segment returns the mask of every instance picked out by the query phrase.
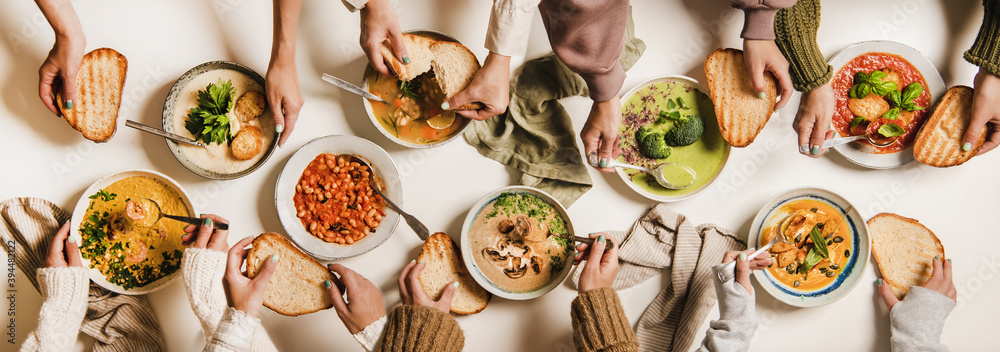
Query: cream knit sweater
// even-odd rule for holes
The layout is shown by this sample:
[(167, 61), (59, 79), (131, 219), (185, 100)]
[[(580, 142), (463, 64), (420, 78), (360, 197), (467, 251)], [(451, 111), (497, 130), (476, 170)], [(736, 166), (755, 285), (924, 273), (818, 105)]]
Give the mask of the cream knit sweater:
[(37, 275), (43, 301), (39, 314), (38, 328), (30, 333), (19, 351), (67, 351), (72, 349), (74, 345), (87, 309), (89, 286), (90, 281), (87, 275), (87, 269), (82, 267), (56, 267), (52, 268), (38, 268)]

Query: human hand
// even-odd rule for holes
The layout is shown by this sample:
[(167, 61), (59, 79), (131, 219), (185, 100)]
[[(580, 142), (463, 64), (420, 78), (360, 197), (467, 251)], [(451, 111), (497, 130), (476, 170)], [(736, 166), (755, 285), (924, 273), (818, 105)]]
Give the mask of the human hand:
[(184, 228), (185, 235), (181, 237), (184, 245), (193, 248), (209, 249), (221, 252), (226, 252), (228, 247), (227, 237), (229, 231), (215, 228), (215, 223), (221, 223), (228, 224), (228, 221), (220, 216), (212, 214), (202, 214), (201, 217), (204, 221), (202, 225), (189, 225)]
[(293, 130), (304, 101), (300, 91), (296, 66), (293, 59), (272, 59), (265, 77), (265, 91), (267, 95), (267, 100), (272, 110), (276, 132), (280, 134), (278, 142), (279, 147), (285, 144)]
[[(330, 271), (334, 272), (340, 277), (333, 282), (327, 279), (324, 283), (332, 299), (335, 310), (349, 332), (355, 334), (387, 314), (381, 291), (372, 283), (361, 275), (339, 264), (330, 264), (328, 267)], [(343, 296), (346, 292), (347, 298), (346, 302)]]
[(835, 132), (830, 128), (835, 107), (835, 100), (831, 85), (828, 83), (813, 90), (803, 93), (797, 114), (794, 121), (793, 126), (798, 135), (799, 153), (815, 158), (825, 155), (825, 149), (821, 149), (824, 141), (833, 138)]
[[(596, 239), (593, 245), (581, 244), (577, 247), (578, 252), (574, 259), (574, 264), (577, 265), (582, 261), (584, 256), (587, 255), (587, 262), (581, 270), (578, 287), (578, 292), (583, 293), (594, 289), (603, 288), (611, 288), (615, 278), (619, 269), (618, 252), (618, 245), (609, 237), (602, 233), (593, 233), (588, 236)], [(612, 248), (605, 250), (607, 245), (605, 241), (610, 241), (615, 244)]]
[(382, 44), (385, 40), (389, 40), (394, 53), (402, 63), (409, 64), (410, 60), (408, 56), (395, 10), (388, 0), (369, 0), (361, 11), (361, 30), (360, 43), (368, 58), (373, 68), (381, 74), (391, 76), (392, 74), (385, 64), (381, 51)]
[(279, 259), (277, 253), (267, 260), (254, 279), (248, 278), (245, 272), (241, 271), (241, 267), (249, 251), (246, 247), (252, 243), (253, 237), (247, 237), (237, 243), (229, 250), (227, 266), (223, 282), (229, 306), (241, 311), (251, 316), (256, 317), (261, 305), (270, 279), (276, 270)]
[(974, 86), (975, 86), (972, 109), (972, 118), (965, 135), (963, 150), (968, 151), (975, 145), (983, 132), (987, 133), (986, 140), (979, 150), (977, 155), (984, 154), (1000, 145), (1000, 78), (986, 70), (981, 68), (975, 78)]
[[(943, 263), (939, 257), (935, 257), (932, 263), (933, 267), (931, 277), (922, 287), (939, 293), (957, 302), (957, 292), (953, 282), (952, 273), (952, 264), (950, 259)], [(888, 285), (881, 279), (877, 279), (876, 283), (878, 287), (879, 293), (890, 311), (899, 301), (891, 289), (890, 285)]]
[[(57, 35), (56, 41), (39, 70), (39, 96), (47, 108), (57, 116), (62, 116), (56, 104), (63, 104), (64, 109), (72, 109), (76, 98), (76, 79), (78, 71), (82, 63), (86, 42), (82, 32), (64, 36)], [(62, 102), (56, 102), (54, 96), (55, 92), (61, 88)]]
[(599, 164), (593, 167), (602, 172), (614, 172), (614, 168), (607, 168), (609, 160), (617, 157), (621, 151), (619, 145), (618, 134), (622, 118), (622, 110), (619, 98), (616, 96), (604, 102), (594, 102), (587, 121), (581, 131), (581, 137), (585, 151), (585, 155), (598, 154)]
[(790, 75), (788, 71), (789, 65), (787, 61), (773, 40), (744, 40), (745, 63), (751, 76), (753, 86), (755, 90), (762, 99), (766, 96), (766, 87), (765, 72), (769, 72), (774, 76), (777, 81), (777, 92), (781, 99), (776, 103), (775, 110), (783, 108), (787, 103), (794, 91)]
[(748, 261), (748, 256), (756, 250), (750, 249), (745, 251), (729, 251), (725, 253), (722, 263), (728, 263), (736, 261), (735, 272), (735, 278), (738, 283), (745, 288), (750, 295), (754, 295), (754, 290), (750, 281), (750, 275), (753, 270), (762, 270), (772, 263), (772, 259), (768, 257), (761, 258), (760, 255), (752, 261)]
[(509, 103), (510, 57), (491, 52), (487, 57), (482, 68), (476, 74), (473, 80), (467, 88), (454, 96), (442, 105), (442, 109), (446, 110), (452, 107), (460, 107), (466, 104), (476, 102), (482, 103), (485, 107), (478, 110), (455, 110), (458, 114), (474, 120), (484, 120), (505, 112)]
[(78, 267), (82, 267), (82, 264), (79, 247), (77, 240), (75, 236), (70, 236), (70, 224), (68, 220), (58, 231), (52, 240), (49, 249), (49, 253), (43, 265), (45, 267), (65, 267), (69, 266)]
[(434, 301), (426, 295), (420, 282), (418, 277), (421, 270), (426, 266), (425, 262), (418, 263), (411, 261), (403, 270), (398, 280), (401, 298), (404, 304), (431, 307), (446, 313), (450, 312), (450, 305), (456, 290), (459, 285), (457, 281), (448, 284), (443, 291), (439, 300)]

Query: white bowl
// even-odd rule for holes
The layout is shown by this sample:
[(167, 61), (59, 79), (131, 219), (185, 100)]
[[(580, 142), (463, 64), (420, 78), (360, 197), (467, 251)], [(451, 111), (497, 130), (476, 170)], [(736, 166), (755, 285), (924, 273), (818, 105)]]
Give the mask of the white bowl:
[[(461, 236), (461, 250), (464, 263), (474, 280), (481, 286), (491, 293), (499, 297), (512, 300), (527, 300), (539, 297), (551, 291), (563, 281), (572, 269), (573, 265), (569, 262), (565, 265), (560, 273), (548, 284), (534, 291), (521, 293), (509, 292), (496, 286), (485, 277), (479, 269), (474, 260), (469, 238), (471, 227), (477, 216), (484, 208), (495, 200), (500, 195), (508, 192), (529, 194), (537, 197), (551, 205), (564, 220), (569, 235), (574, 236), (575, 232), (572, 222), (565, 209), (555, 198), (541, 190), (535, 188), (523, 186), (509, 186), (491, 192), (480, 198), (470, 210), (463, 224)], [(572, 250), (570, 258), (575, 254), (575, 247), (570, 243)]]
[(819, 201), (829, 205), (841, 214), (848, 214), (841, 226), (848, 226), (853, 236), (851, 255), (837, 279), (821, 289), (806, 291), (800, 290), (776, 280), (768, 270), (756, 270), (753, 275), (767, 293), (787, 304), (799, 307), (817, 307), (832, 303), (847, 295), (859, 282), (864, 275), (871, 251), (868, 229), (863, 215), (844, 198), (838, 194), (825, 189), (813, 187), (805, 187), (787, 190), (769, 200), (754, 218), (748, 238), (748, 248), (758, 248), (764, 244), (759, 243), (761, 230), (775, 225), (784, 216), (778, 211), (782, 206), (796, 200), (807, 199)]
[[(90, 203), (89, 196), (119, 180), (135, 176), (143, 176), (152, 178), (172, 187), (177, 191), (190, 214), (197, 214), (187, 194), (181, 185), (166, 175), (155, 171), (143, 169), (135, 169), (116, 172), (103, 177), (86, 189), (76, 205), (71, 220), (71, 235), (78, 238), (77, 243), (81, 243), (79, 232), (80, 224), (86, 216)], [(110, 283), (105, 275), (95, 268), (90, 268), (90, 259), (81, 258), (84, 266), (89, 269), (91, 280), (100, 286), (113, 292), (130, 295), (139, 295), (151, 293), (163, 288), (177, 278), (181, 272), (180, 269), (144, 286), (126, 289), (116, 284)]]
[(364, 159), (374, 168), (374, 173), (382, 182), (384, 194), (399, 206), (403, 206), (401, 179), (395, 164), (387, 152), (372, 142), (356, 136), (333, 135), (314, 139), (297, 150), (286, 163), (277, 180), (275, 192), (275, 204), (279, 218), (289, 238), (293, 241), (304, 251), (317, 258), (324, 260), (334, 260), (356, 256), (367, 252), (379, 246), (391, 236), (399, 221), (399, 214), (386, 207), (385, 216), (376, 230), (353, 244), (340, 244), (325, 242), (308, 232), (297, 215), (293, 197), (295, 193), (295, 187), (305, 169), (318, 155), (326, 153), (355, 155)]

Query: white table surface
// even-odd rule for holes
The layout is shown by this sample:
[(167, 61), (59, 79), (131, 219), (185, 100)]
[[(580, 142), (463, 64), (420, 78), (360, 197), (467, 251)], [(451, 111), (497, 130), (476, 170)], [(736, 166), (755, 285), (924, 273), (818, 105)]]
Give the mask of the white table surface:
[[(345, 10), (339, 1), (306, 1), (303, 8), (297, 57), (302, 92), (306, 102), (292, 138), (256, 173), (234, 181), (209, 181), (187, 171), (173, 158), (161, 140), (124, 127), (124, 118), (159, 126), (163, 99), (174, 80), (191, 67), (210, 60), (233, 60), (265, 74), (271, 37), (271, 1), (218, 0), (144, 1), (111, 0), (75, 3), (87, 36), (87, 50), (109, 46), (128, 56), (129, 69), (117, 135), (107, 144), (94, 145), (46, 110), (37, 97), (37, 70), (53, 42), (52, 32), (32, 1), (5, 1), (0, 12), (0, 78), (0, 166), (0, 199), (28, 195), (50, 200), (70, 210), (88, 185), (102, 176), (121, 169), (150, 168), (172, 176), (188, 190), (199, 212), (218, 213), (232, 221), (231, 242), (266, 231), (283, 231), (273, 207), (274, 183), (287, 158), (312, 138), (333, 134), (354, 134), (377, 142), (393, 156), (403, 176), (405, 205), (434, 230), (444, 230), (456, 238), (468, 209), (484, 193), (516, 182), (520, 174), (482, 156), (461, 140), (429, 151), (400, 148), (381, 135), (366, 117), (360, 99), (320, 81), (322, 71), (360, 83), (366, 60), (358, 45), (358, 16)], [(816, 185), (843, 194), (868, 217), (885, 210), (916, 218), (938, 234), (955, 266), (954, 279), (960, 297), (958, 306), (951, 314), (941, 339), (956, 351), (988, 350), (999, 326), (1000, 303), (993, 297), (1000, 291), (997, 225), (1000, 153), (996, 151), (957, 168), (937, 169), (914, 163), (892, 171), (859, 168), (833, 153), (819, 161), (799, 156), (791, 124), (796, 102), (791, 106), (775, 116), (751, 147), (733, 150), (731, 161), (715, 185), (697, 197), (671, 206), (699, 223), (712, 222), (745, 234), (756, 211), (773, 195), (793, 187)], [(828, 57), (852, 42), (879, 39), (895, 40), (918, 48), (934, 61), (948, 85), (970, 84), (977, 68), (961, 59), (979, 28), (983, 10), (979, 1), (843, 1), (827, 1), (819, 40)], [(862, 283), (842, 300), (821, 308), (797, 309), (774, 300), (757, 286), (758, 329), (752, 350), (885, 351), (889, 349), (888, 317), (874, 286), (875, 268), (870, 264)], [(722, 1), (666, 1), (634, 0), (637, 33), (649, 47), (626, 80), (625, 89), (653, 76), (683, 74), (704, 81), (703, 59), (718, 46), (740, 47), (741, 14)], [(466, 335), (466, 351), (572, 351), (569, 306), (577, 293), (565, 284), (544, 297), (526, 302), (494, 298), (482, 314), (457, 318)], [(468, 45), (482, 60), (490, 1), (396, 1), (403, 29), (427, 28), (449, 33)], [(595, 187), (568, 210), (579, 233), (626, 228), (653, 203), (631, 192), (616, 176), (590, 171)], [(261, 321), (281, 351), (359, 350), (333, 309), (292, 319), (264, 310)], [(389, 242), (365, 255), (339, 262), (372, 279), (383, 291), (388, 307), (399, 304), (396, 278), (403, 265), (418, 255), (421, 243), (410, 229), (401, 224)], [(203, 345), (202, 331), (190, 308), (181, 279), (150, 296), (171, 351), (197, 350)], [(17, 342), (35, 328), (40, 298), (20, 271), (16, 274)], [(665, 275), (619, 293), (633, 324), (664, 285)], [(550, 52), (540, 20), (535, 17), (527, 59)], [(584, 123), (591, 101), (574, 97), (564, 101), (578, 129)], [(817, 340), (816, 336), (829, 334), (833, 340)], [(719, 316), (714, 310), (704, 323)]]

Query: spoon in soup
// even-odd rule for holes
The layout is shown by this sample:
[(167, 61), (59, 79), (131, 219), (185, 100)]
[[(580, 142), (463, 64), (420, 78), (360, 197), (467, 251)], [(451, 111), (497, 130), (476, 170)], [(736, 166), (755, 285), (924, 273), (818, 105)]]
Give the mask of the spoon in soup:
[(388, 207), (392, 209), (402, 216), (406, 222), (422, 241), (426, 241), (430, 234), (425, 225), (420, 222), (417, 218), (404, 211), (382, 192), (378, 183), (375, 178), (374, 168), (364, 160), (358, 157), (352, 157), (352, 159), (365, 166), (370, 170), (369, 175), (369, 182), (371, 189), (385, 201)]
[[(607, 167), (614, 168), (618, 167), (635, 169), (652, 175), (659, 185), (665, 188), (677, 190), (686, 188), (694, 184), (697, 178), (697, 174), (694, 170), (687, 166), (674, 163), (661, 163), (652, 169), (622, 162), (609, 158)], [(590, 164), (595, 167), (599, 167), (597, 153), (591, 153), (588, 157)], [(680, 180), (682, 184), (676, 184), (672, 182)], [(667, 178), (668, 173), (673, 180)]]
[(895, 143), (898, 139), (898, 137), (883, 137), (879, 135), (876, 128), (873, 132), (871, 129), (866, 129), (865, 133), (861, 135), (838, 138), (825, 141), (822, 146), (822, 149), (826, 149), (835, 146), (861, 140), (866, 140), (873, 145), (877, 147), (886, 147)]
[[(754, 260), (759, 255), (770, 249), (771, 247), (780, 242), (787, 243), (793, 243), (786, 238), (785, 231), (785, 223), (796, 213), (792, 213), (787, 215), (780, 219), (775, 227), (774, 236), (770, 242), (748, 256), (747, 257), (747, 261)], [(729, 279), (729, 275), (733, 275), (736, 262), (736, 260), (727, 264), (724, 269), (718, 272), (718, 277), (720, 281), (724, 282)]]

